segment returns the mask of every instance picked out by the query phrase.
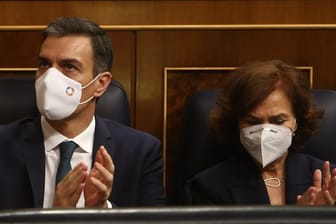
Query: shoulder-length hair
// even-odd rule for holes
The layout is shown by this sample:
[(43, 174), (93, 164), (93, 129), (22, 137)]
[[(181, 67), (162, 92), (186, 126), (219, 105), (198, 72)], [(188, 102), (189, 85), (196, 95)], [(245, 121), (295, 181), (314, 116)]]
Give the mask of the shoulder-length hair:
[(223, 87), (215, 108), (210, 112), (210, 122), (212, 127), (219, 137), (223, 138), (231, 143), (238, 143), (239, 139), (239, 120), (248, 114), (259, 104), (266, 99), (269, 94), (276, 89), (280, 89), (284, 91), (290, 101), (297, 123), (297, 128), (292, 146), (300, 146), (317, 130), (317, 120), (323, 117), (323, 112), (315, 106), (313, 97), (312, 97), (308, 80), (302, 72), (294, 67), (279, 60), (270, 60), (268, 61), (260, 61), (247, 64), (232, 72), (227, 79)]

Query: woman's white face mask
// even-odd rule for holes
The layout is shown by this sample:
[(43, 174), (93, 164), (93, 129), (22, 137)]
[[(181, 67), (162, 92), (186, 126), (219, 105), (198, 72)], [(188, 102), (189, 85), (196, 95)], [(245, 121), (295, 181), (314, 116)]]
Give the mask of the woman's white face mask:
[(267, 124), (261, 124), (259, 125), (255, 125), (243, 128), (240, 131), (240, 139), (242, 144), (251, 156), (264, 167), (265, 167), (279, 158), (286, 153), (292, 142), (293, 131), (289, 128), (281, 125)]
[(81, 83), (78, 82), (66, 76), (61, 72), (55, 68), (51, 67), (44, 74), (35, 81), (36, 100), (38, 109), (41, 114), (46, 118), (50, 120), (61, 120), (68, 117), (77, 109), (78, 105), (87, 103), (95, 97), (93, 95), (88, 99), (82, 102), (80, 102), (82, 90), (91, 85), (100, 75), (98, 75), (86, 85), (82, 87)]

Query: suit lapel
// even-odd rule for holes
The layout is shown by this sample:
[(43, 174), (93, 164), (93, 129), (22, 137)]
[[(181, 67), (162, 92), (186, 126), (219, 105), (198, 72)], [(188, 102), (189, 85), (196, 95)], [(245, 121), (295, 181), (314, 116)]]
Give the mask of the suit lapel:
[(312, 185), (312, 178), (311, 171), (309, 167), (307, 167), (307, 164), (300, 155), (301, 154), (297, 154), (289, 153), (286, 162), (286, 170), (292, 172), (286, 172), (286, 203), (289, 204), (296, 204), (296, 198), (298, 194), (303, 194), (305, 190), (307, 190), (310, 185)]
[(268, 196), (267, 191), (260, 175), (258, 176), (254, 176), (255, 178), (254, 179), (250, 178), (245, 178), (237, 179), (237, 181), (232, 185), (231, 190), (233, 197), (234, 200), (236, 204), (270, 204), (270, 202)]
[[(45, 176), (45, 153), (44, 146), (43, 135), (41, 127), (40, 119), (37, 119), (30, 122), (25, 123), (21, 130), (23, 130), (18, 138), (17, 147), (22, 148), (25, 162), (27, 169), (28, 176), (30, 181), (33, 194), (34, 204), (35, 207), (43, 207), (44, 188)], [(94, 138), (93, 153), (93, 157), (92, 164), (94, 163), (95, 159), (99, 146), (103, 145), (106, 147), (110, 154), (113, 154), (111, 149), (115, 148), (112, 141), (111, 133), (104, 122), (102, 118), (96, 118), (96, 124)]]
[[(259, 173), (257, 166), (252, 162), (247, 159), (242, 159), (236, 167), (237, 171), (234, 178), (233, 178), (230, 190), (232, 194), (234, 200), (236, 204), (270, 204), (270, 202), (267, 194), (267, 190)], [(286, 204), (296, 204), (296, 198), (298, 194), (303, 194), (308, 187), (312, 185), (312, 173), (311, 168), (306, 161), (304, 157), (298, 154), (289, 153), (286, 162), (286, 177), (285, 181), (286, 185)]]
[(101, 145), (105, 146), (107, 150), (111, 153), (111, 149), (115, 147), (112, 146), (111, 140), (112, 138), (109, 130), (103, 120), (103, 119), (100, 118), (96, 116), (95, 118), (96, 120), (96, 124), (94, 137), (93, 152), (92, 167), (96, 158), (96, 154), (98, 150)]
[(33, 121), (26, 123), (22, 130), (23, 130), (22, 134), (18, 139), (18, 147), (22, 148), (27, 169), (28, 177), (29, 177), (33, 194), (34, 202), (35, 207), (43, 207), (44, 186), (45, 174), (45, 154), (44, 149), (43, 136), (41, 128), (40, 119), (37, 119)]
[(230, 191), (231, 191), (233, 198), (236, 204), (270, 204), (266, 188), (260, 173), (259, 169), (253, 160), (247, 154), (243, 154), (240, 156), (241, 160), (237, 162), (236, 170), (237, 172), (233, 180)]

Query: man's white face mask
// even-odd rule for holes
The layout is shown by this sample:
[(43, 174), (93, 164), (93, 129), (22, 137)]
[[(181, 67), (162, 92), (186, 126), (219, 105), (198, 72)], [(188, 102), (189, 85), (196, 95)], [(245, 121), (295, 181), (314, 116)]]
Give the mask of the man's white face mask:
[(44, 74), (35, 81), (36, 100), (38, 109), (41, 114), (46, 118), (52, 120), (61, 120), (68, 117), (77, 109), (78, 105), (87, 103), (95, 97), (93, 96), (86, 100), (80, 103), (82, 93), (82, 89), (84, 89), (93, 83), (100, 75), (98, 75), (86, 85), (82, 87), (81, 83), (78, 82), (66, 76), (61, 72), (55, 68), (51, 67)]
[(290, 128), (284, 126), (271, 124), (262, 124), (260, 125), (256, 125), (243, 128), (240, 131), (240, 139), (242, 144), (251, 156), (264, 167), (265, 167), (282, 156), (288, 149), (292, 142), (292, 138), (293, 132)]

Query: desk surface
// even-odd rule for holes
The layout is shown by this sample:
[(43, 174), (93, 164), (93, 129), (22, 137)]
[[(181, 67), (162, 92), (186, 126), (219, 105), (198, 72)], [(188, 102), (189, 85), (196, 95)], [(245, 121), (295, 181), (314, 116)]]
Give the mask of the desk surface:
[(319, 223), (317, 224), (332, 223), (336, 223), (336, 208), (332, 207), (309, 207), (287, 206), (281, 207), (259, 206), (241, 206), (233, 207), (224, 206), (220, 207), (171, 207), (149, 208), (132, 208), (98, 209), (43, 209), (39, 210), (35, 209), (21, 210), (6, 210), (0, 211), (0, 223), (67, 223), (71, 224), (78, 223), (93, 223), (98, 224), (111, 223), (124, 223), (141, 224), (160, 223), (165, 224), (172, 223), (177, 224), (181, 223), (186, 224), (193, 223), (197, 224), (210, 223), (220, 223), (229, 224), (233, 223), (246, 224), (263, 224), (267, 223), (278, 224)]

